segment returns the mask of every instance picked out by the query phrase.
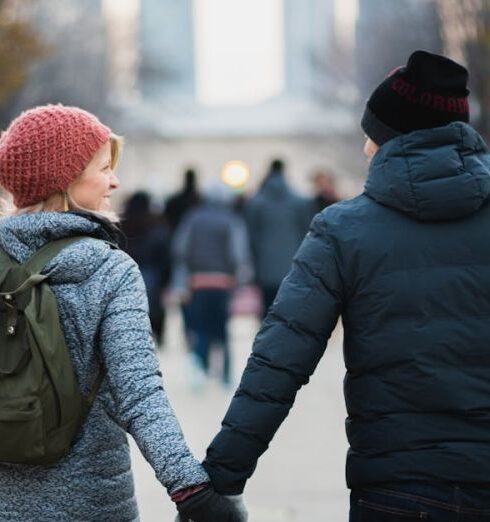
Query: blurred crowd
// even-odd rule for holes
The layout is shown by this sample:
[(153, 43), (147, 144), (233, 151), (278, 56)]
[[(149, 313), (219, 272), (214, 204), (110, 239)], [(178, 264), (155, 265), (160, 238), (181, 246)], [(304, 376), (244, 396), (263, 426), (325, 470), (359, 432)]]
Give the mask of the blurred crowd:
[(190, 385), (196, 391), (201, 390), (210, 374), (217, 374), (225, 389), (233, 386), (231, 375), (231, 350), (227, 327), (230, 315), (234, 313), (251, 313), (262, 319), (272, 304), (280, 284), (285, 275), (314, 215), (338, 200), (335, 175), (327, 169), (315, 171), (310, 178), (312, 195), (307, 197), (298, 194), (288, 185), (285, 162), (280, 159), (273, 159), (257, 191), (249, 195), (218, 180), (205, 187), (200, 186), (197, 172), (193, 168), (183, 172), (183, 187), (162, 202), (153, 201), (149, 193), (140, 191), (129, 196), (125, 202), (122, 217), (122, 229), (126, 236), (126, 250), (139, 265), (147, 290), (150, 320), (157, 346), (163, 349), (165, 337), (166, 306), (177, 305), (181, 311), (189, 362)]

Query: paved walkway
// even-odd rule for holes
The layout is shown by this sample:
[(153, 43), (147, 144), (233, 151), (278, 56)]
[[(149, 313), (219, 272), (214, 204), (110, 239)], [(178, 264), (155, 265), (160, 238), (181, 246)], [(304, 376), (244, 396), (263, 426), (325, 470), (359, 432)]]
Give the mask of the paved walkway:
[[(260, 460), (254, 476), (249, 480), (245, 493), (245, 500), (250, 513), (249, 522), (305, 522), (310, 521), (346, 522), (348, 515), (348, 493), (345, 486), (344, 469), (346, 446), (344, 430), (345, 409), (342, 394), (343, 364), (342, 359), (342, 332), (338, 327), (333, 335), (326, 353), (310, 382), (298, 395), (295, 406), (275, 437), (269, 449)], [(202, 458), (209, 442), (218, 430), (232, 393), (224, 391), (218, 383), (212, 382), (199, 395), (190, 391), (179, 315), (170, 310), (168, 322), (167, 343), (161, 359), (166, 390), (183, 428), (187, 441), (198, 458)], [(132, 443), (136, 490), (142, 522), (173, 522), (174, 507), (163, 488), (155, 478), (152, 470)], [(234, 372), (237, 382), (245, 364), (258, 324), (253, 318), (239, 317), (231, 321), (232, 346), (235, 356)]]

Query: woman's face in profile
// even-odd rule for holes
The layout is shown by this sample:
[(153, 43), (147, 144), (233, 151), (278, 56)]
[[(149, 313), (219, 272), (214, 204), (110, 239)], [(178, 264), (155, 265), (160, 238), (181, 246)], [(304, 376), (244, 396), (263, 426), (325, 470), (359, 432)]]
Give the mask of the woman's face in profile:
[(110, 209), (110, 198), (113, 191), (117, 189), (119, 185), (119, 181), (112, 169), (111, 148), (109, 140), (96, 153), (81, 175), (73, 182), (70, 188), (70, 194), (76, 204), (85, 209), (98, 211)]

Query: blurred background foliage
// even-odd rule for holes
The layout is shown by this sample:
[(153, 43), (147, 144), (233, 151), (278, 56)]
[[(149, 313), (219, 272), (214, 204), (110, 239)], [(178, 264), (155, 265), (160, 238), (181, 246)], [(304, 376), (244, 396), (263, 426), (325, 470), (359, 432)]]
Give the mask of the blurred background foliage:
[(0, 127), (4, 127), (19, 111), (37, 104), (58, 102), (83, 106), (96, 112), (103, 111), (106, 106), (105, 88), (107, 84), (105, 23), (100, 12), (100, 1), (72, 0), (0, 0)]
[(47, 49), (38, 34), (30, 24), (26, 22), (13, 20), (9, 15), (6, 0), (0, 0), (0, 69), (1, 73), (0, 90), (0, 108), (4, 108), (11, 100), (15, 94), (21, 90), (24, 86), (29, 77), (30, 68), (33, 63), (43, 57), (46, 53)]

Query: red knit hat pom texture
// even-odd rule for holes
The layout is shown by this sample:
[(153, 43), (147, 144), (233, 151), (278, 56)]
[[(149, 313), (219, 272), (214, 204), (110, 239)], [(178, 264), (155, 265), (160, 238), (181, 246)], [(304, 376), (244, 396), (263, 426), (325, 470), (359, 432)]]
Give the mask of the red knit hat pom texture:
[(82, 109), (58, 104), (37, 107), (24, 112), (17, 117), (0, 137), (0, 182), (5, 189), (13, 194), (15, 206), (21, 208), (41, 202), (53, 194), (65, 192), (68, 187), (83, 171), (99, 148), (109, 140), (111, 131), (92, 114)]

